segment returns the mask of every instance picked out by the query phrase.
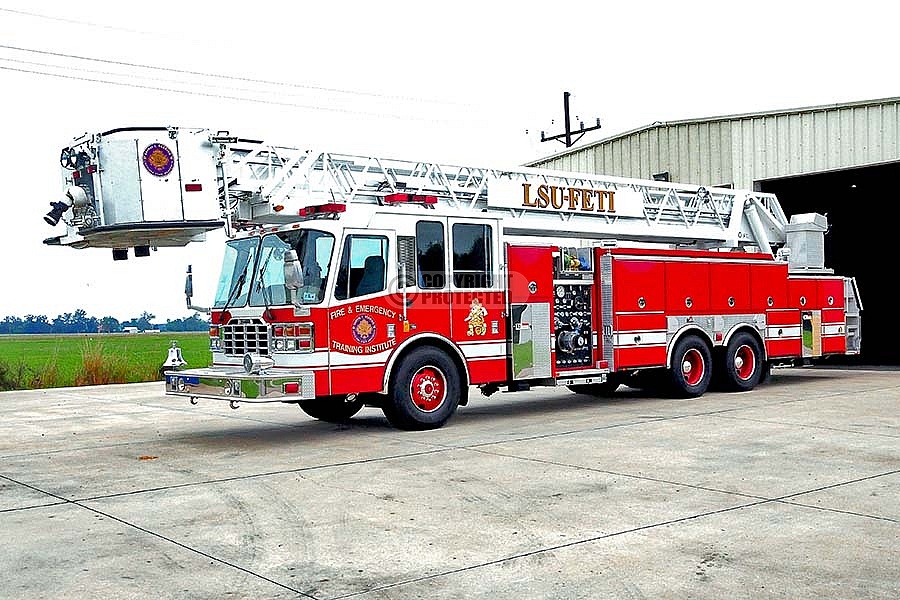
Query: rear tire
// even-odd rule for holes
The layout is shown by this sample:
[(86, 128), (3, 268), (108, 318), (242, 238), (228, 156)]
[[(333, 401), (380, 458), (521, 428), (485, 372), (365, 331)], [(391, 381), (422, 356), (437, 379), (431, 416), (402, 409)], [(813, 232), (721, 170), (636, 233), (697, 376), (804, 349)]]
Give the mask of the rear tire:
[(701, 396), (708, 390), (712, 376), (712, 361), (710, 349), (703, 340), (694, 335), (686, 335), (676, 345), (673, 352), (670, 373), (672, 392), (677, 397), (688, 398)]
[(327, 397), (310, 400), (306, 400), (298, 403), (299, 407), (308, 415), (313, 418), (324, 421), (334, 423), (342, 423), (347, 421), (357, 414), (364, 406), (363, 400), (358, 398), (351, 402), (346, 402), (343, 398), (337, 397)]
[(763, 361), (762, 349), (758, 340), (748, 332), (738, 332), (730, 340), (722, 357), (723, 361), (720, 366), (723, 388), (728, 391), (750, 391), (763, 380), (765, 368)]
[(402, 359), (394, 372), (388, 396), (383, 407), (384, 414), (390, 423), (395, 427), (406, 430), (422, 430), (439, 428), (455, 413), (461, 398), (461, 385), (460, 376), (457, 366), (444, 352), (432, 347), (423, 347), (414, 350)]

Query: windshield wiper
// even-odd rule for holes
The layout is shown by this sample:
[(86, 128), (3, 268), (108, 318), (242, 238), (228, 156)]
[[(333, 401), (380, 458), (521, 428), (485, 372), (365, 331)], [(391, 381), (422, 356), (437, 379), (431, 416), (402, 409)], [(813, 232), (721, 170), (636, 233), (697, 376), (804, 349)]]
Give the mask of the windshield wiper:
[(275, 252), (273, 248), (266, 257), (258, 272), (257, 287), (262, 295), (265, 307), (264, 316), (269, 320), (273, 320), (272, 312), (270, 307), (271, 303), (271, 299), (268, 288), (264, 282), (264, 274), (267, 268), (269, 262)]
[(228, 309), (232, 302), (236, 301), (239, 296), (246, 278), (247, 269), (245, 268), (240, 274), (231, 289), (225, 303), (220, 310), (224, 313)]
[(257, 286), (263, 298), (265, 307), (264, 316), (269, 320), (273, 320), (270, 306), (271, 302), (269, 295), (268, 286), (265, 285), (263, 279), (266, 266), (268, 262), (268, 256), (265, 262), (258, 272), (259, 278), (257, 282)]

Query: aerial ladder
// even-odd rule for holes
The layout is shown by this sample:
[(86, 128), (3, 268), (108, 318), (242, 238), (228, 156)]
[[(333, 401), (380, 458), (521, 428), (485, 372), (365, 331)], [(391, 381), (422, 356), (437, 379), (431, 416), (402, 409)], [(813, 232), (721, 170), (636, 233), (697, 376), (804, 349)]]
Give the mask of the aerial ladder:
[[(383, 204), (399, 197), (418, 197), (449, 211), (502, 215), (505, 233), (517, 236), (556, 236), (586, 239), (610, 239), (686, 247), (767, 252), (774, 255), (785, 247), (790, 224), (775, 195), (750, 191), (521, 167), (502, 168), (415, 161), (277, 145), (235, 136), (227, 131), (172, 127), (119, 129), (77, 137), (61, 154), (65, 193), (44, 219), (51, 225), (64, 221), (66, 234), (44, 240), (48, 245), (113, 248), (115, 259), (127, 258), (127, 248), (135, 248), (136, 255), (147, 255), (149, 247), (178, 246), (205, 239), (205, 232), (224, 227), (227, 237), (245, 227), (289, 223), (307, 216), (306, 208), (331, 204)], [(596, 191), (613, 192), (602, 198)]]

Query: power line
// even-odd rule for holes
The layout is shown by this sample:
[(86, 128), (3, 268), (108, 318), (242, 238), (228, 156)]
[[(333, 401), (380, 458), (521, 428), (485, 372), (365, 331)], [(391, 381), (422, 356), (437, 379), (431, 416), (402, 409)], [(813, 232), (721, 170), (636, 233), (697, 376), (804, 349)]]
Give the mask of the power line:
[(392, 95), (377, 93), (292, 83), (205, 72), (112, 60), (30, 48), (0, 44), (0, 49), (3, 49), (55, 57), (101, 63), (134, 68), (138, 68), (219, 79), (238, 81), (281, 87), (292, 87), (314, 91), (380, 98), (391, 100), (398, 100), (465, 107), (471, 107), (471, 105), (463, 104), (440, 100), (430, 100), (408, 96)]
[[(46, 62), (32, 61), (13, 58), (0, 57), (0, 61), (34, 67), (40, 67), (52, 69), (63, 69), (67, 71), (76, 71), (96, 75), (134, 78), (134, 74), (112, 71), (97, 70), (80, 67), (74, 67)], [(140, 80), (168, 83), (173, 83), (206, 88), (222, 88), (222, 84), (187, 81), (183, 79), (176, 79), (139, 75)], [(260, 93), (273, 93), (258, 89), (235, 87), (227, 87), (229, 91), (235, 92)], [(298, 97), (302, 94), (288, 92), (278, 94), (289, 96)]]
[(159, 91), (220, 99), (233, 100), (255, 103), (330, 112), (376, 117), (385, 117), (400, 120), (406, 120), (436, 123), (452, 124), (454, 122), (443, 120), (399, 115), (388, 113), (378, 113), (295, 103), (240, 96), (236, 96), (178, 89), (110, 80), (98, 79), (11, 67), (0, 65), (0, 70), (39, 75), (64, 79), (114, 85), (139, 89)]
[(92, 27), (102, 29), (132, 33), (150, 36), (159, 36), (173, 40), (172, 36), (116, 26), (89, 22), (54, 16), (7, 8), (0, 8), (0, 11), (18, 15), (31, 17), (65, 23)]

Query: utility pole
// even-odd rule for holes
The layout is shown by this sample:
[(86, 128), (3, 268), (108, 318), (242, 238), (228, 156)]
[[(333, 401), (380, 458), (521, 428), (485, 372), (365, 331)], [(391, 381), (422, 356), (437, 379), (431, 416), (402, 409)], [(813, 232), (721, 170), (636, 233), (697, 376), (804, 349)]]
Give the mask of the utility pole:
[[(571, 131), (569, 102), (570, 92), (564, 92), (564, 112), (565, 132), (559, 134), (547, 137), (544, 131), (541, 131), (541, 142), (556, 140), (564, 143), (567, 148), (578, 142), (585, 133), (591, 131), (601, 128), (600, 119), (596, 118), (596, 125), (585, 128), (584, 123), (579, 121), (579, 130)], [(579, 136), (573, 140), (573, 135)]]

